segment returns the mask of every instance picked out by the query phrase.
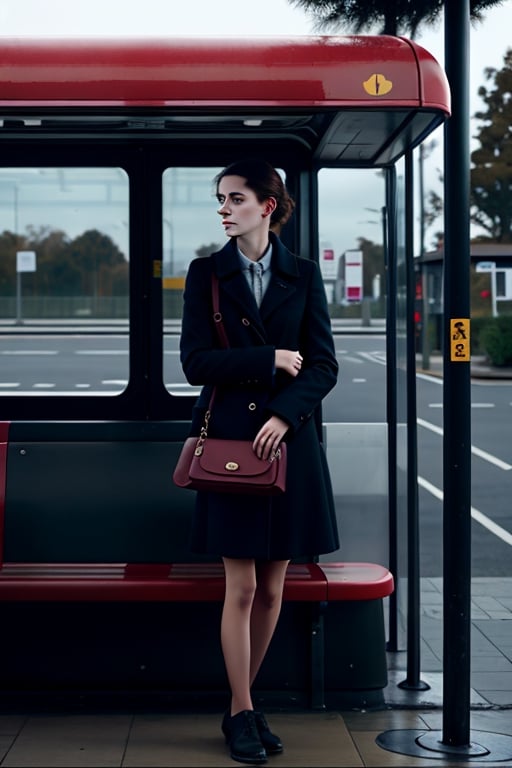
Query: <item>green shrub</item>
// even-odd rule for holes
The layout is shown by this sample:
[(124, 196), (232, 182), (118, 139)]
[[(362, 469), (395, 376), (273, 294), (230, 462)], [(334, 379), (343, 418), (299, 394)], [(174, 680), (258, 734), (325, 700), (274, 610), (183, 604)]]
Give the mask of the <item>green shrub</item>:
[(507, 366), (512, 365), (512, 316), (503, 316), (501, 317), (489, 319), (481, 330), (480, 337), (480, 343), (493, 366)]
[(482, 335), (485, 328), (488, 324), (493, 322), (492, 317), (474, 317), (472, 314), (471, 319), (471, 356), (480, 355), (485, 355), (486, 351), (482, 342)]

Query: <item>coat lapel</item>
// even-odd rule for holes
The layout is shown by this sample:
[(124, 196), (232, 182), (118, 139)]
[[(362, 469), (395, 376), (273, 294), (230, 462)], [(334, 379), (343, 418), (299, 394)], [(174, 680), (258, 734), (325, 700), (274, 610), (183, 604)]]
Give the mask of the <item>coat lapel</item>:
[(272, 270), (272, 275), (270, 283), (261, 303), (260, 313), (263, 320), (268, 317), (294, 294), (296, 290), (296, 285), (299, 274), (295, 255), (291, 253), (273, 233), (270, 234), (273, 247)]
[(256, 327), (261, 335), (265, 334), (260, 313), (256, 304), (254, 297), (245, 277), (240, 268), (239, 258), (233, 241), (229, 241), (221, 251), (212, 254), (214, 264), (213, 268), (222, 284), (222, 288), (239, 309), (241, 318), (245, 317)]
[(273, 248), (271, 280), (258, 310), (253, 295), (241, 270), (238, 255), (234, 241), (230, 241), (219, 251), (213, 254), (214, 269), (218, 277), (222, 282), (222, 287), (232, 300), (240, 309), (241, 317), (247, 317), (256, 328), (261, 336), (265, 336), (264, 321), (295, 293), (297, 279), (299, 275), (296, 258), (273, 233), (269, 233)]

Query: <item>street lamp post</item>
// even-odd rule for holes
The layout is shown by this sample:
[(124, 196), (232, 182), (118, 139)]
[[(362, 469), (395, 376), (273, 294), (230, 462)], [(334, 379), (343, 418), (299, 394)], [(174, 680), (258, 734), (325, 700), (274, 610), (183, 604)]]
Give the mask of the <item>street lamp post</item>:
[[(164, 217), (163, 222), (168, 227), (169, 231), (169, 266), (170, 276), (174, 276), (174, 229), (173, 225), (169, 219), (165, 218)], [(164, 239), (165, 242), (165, 236)]]

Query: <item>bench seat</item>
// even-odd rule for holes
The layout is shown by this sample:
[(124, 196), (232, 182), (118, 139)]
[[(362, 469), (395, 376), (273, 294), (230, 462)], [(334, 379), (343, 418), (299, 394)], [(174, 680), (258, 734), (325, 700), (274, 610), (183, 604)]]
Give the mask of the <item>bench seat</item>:
[[(161, 564), (21, 563), (4, 563), (0, 568), (0, 601), (222, 601), (224, 594), (224, 576), (222, 563)], [(393, 590), (393, 577), (385, 567), (371, 563), (306, 563), (289, 565), (284, 588), (284, 601), (322, 602), (378, 599), (390, 595)]]

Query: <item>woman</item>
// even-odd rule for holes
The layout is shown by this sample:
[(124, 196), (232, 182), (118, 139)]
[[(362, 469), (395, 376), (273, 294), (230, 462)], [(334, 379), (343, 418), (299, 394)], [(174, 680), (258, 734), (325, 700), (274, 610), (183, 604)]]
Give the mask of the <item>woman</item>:
[[(226, 587), (221, 626), (221, 642), (232, 699), (221, 725), (234, 760), (259, 764), (283, 749), (280, 739), (271, 732), (262, 713), (254, 711), (250, 690), (270, 643), (279, 617), (286, 571), (289, 559), (334, 551), (339, 545), (331, 486), (315, 411), (337, 380), (337, 367), (324, 288), (316, 263), (290, 253), (271, 229), (279, 228), (290, 216), (295, 206), (276, 170), (260, 160), (248, 160), (227, 166), (215, 179), (220, 217), (229, 242), (220, 251), (191, 263), (186, 281), (181, 342), (181, 362), (188, 382), (204, 386), (194, 411), (192, 434), (198, 434), (214, 385), (216, 392), (208, 433), (212, 437), (252, 440), (257, 456), (268, 459), (284, 439), (288, 447), (287, 491), (280, 496), (260, 497), (197, 492), (192, 542), (195, 551), (223, 557)], [(220, 308), (229, 342), (228, 350), (219, 343), (212, 319), (211, 276), (214, 271), (219, 279)], [(259, 303), (258, 281), (253, 288), (253, 264), (262, 266)]]

